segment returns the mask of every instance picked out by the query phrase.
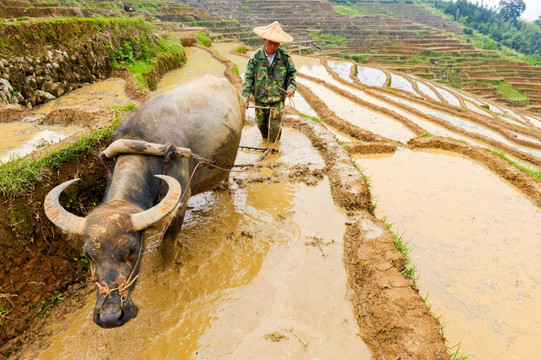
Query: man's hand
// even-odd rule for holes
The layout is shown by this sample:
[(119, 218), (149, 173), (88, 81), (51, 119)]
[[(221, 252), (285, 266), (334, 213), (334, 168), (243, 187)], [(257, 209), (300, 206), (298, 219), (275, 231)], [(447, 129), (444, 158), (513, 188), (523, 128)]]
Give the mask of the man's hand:
[(288, 89), (286, 93), (286, 97), (289, 97), (287, 98), (293, 97), (295, 93), (294, 90), (290, 89)]

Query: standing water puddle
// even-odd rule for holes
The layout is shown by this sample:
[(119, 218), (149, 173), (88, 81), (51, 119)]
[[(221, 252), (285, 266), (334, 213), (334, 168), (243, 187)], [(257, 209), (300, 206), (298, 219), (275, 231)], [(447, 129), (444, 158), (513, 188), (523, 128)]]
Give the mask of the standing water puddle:
[(394, 231), (403, 235), (412, 250), (410, 256), (419, 276), (418, 285), (436, 315), (442, 315), (445, 335), (451, 345), (461, 342), (460, 351), (474, 359), (541, 359), (541, 312), (537, 311), (541, 305), (541, 249), (538, 245), (541, 241), (541, 212), (512, 187), (481, 166), (466, 159), (443, 152), (413, 152), (403, 149), (392, 156), (373, 158), (357, 157), (357, 161), (371, 179), (372, 193), (377, 199), (377, 217), (386, 216)]
[[(140, 309), (137, 318), (118, 329), (102, 329), (91, 322), (91, 315), (95, 294), (88, 297), (88, 304), (66, 317), (65, 323), (53, 325), (62, 331), (49, 338), (50, 347), (37, 356), (43, 359), (59, 358), (114, 359), (138, 358), (145, 359), (268, 359), (291, 358), (299, 359), (342, 358), (370, 359), (370, 353), (359, 337), (351, 305), (346, 298), (346, 275), (342, 260), (345, 216), (334, 206), (326, 178), (315, 187), (284, 180), (275, 181), (269, 180), (280, 168), (231, 174), (230, 190), (203, 193), (191, 198), (184, 226), (178, 239), (183, 246), (173, 271), (161, 271), (159, 251), (145, 256), (147, 264), (143, 269), (133, 297)], [(285, 166), (307, 165), (312, 169), (324, 168), (324, 162), (301, 132), (285, 129), (280, 145), (281, 154), (271, 156), (271, 160), (277, 160)], [(244, 130), (242, 145), (261, 146), (260, 135), (255, 126)], [(252, 161), (261, 155), (240, 152), (237, 163)], [(155, 247), (159, 234), (153, 234), (147, 238), (150, 248)]]

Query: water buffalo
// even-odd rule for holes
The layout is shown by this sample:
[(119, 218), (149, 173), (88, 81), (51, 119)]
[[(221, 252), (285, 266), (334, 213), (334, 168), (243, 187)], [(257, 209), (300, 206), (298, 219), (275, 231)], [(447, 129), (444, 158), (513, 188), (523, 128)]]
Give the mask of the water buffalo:
[[(174, 158), (167, 165), (167, 175), (159, 175), (164, 173), (164, 157), (135, 154), (121, 154), (116, 159), (103, 203), (84, 218), (69, 213), (59, 204), (59, 194), (76, 180), (72, 180), (59, 185), (48, 194), (45, 201), (45, 212), (51, 221), (66, 232), (83, 236), (84, 250), (90, 262), (94, 280), (97, 285), (97, 299), (92, 320), (101, 327), (108, 328), (120, 326), (136, 316), (137, 310), (129, 294), (133, 287), (139, 271), (144, 244), (144, 230), (171, 213), (170, 225), (164, 235), (160, 250), (167, 265), (172, 265), (175, 253), (175, 240), (182, 226), (188, 198), (192, 195), (209, 190), (227, 177), (228, 173), (206, 165), (199, 166), (188, 186), (188, 180), (197, 162), (192, 158)], [(238, 92), (227, 82), (210, 75), (206, 76), (187, 83), (169, 92), (158, 95), (150, 99), (117, 130), (114, 139), (132, 139), (161, 144), (170, 144), (191, 149), (194, 154), (224, 163), (233, 163), (236, 157), (243, 124), (243, 101)], [(168, 184), (167, 193), (159, 204), (155, 205), (165, 192), (166, 188), (160, 178)], [(179, 204), (182, 188), (185, 192), (183, 203)]]

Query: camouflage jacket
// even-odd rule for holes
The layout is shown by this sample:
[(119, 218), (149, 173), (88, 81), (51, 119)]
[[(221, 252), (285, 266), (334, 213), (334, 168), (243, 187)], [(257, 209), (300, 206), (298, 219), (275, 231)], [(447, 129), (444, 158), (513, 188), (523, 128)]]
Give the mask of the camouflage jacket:
[(251, 93), (254, 97), (255, 101), (266, 104), (274, 103), (283, 100), (287, 89), (296, 90), (296, 70), (292, 59), (285, 51), (279, 48), (276, 50), (274, 59), (272, 65), (270, 65), (262, 47), (255, 52), (249, 60), (245, 74), (242, 90), (242, 96), (247, 100)]

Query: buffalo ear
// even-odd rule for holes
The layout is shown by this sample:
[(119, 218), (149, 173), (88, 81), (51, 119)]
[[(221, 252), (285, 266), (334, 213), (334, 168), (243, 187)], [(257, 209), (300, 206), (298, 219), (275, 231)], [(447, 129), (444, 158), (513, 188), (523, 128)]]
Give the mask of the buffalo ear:
[(45, 199), (44, 204), (45, 213), (51, 222), (66, 232), (71, 234), (82, 235), (86, 224), (86, 219), (75, 215), (65, 210), (59, 203), (59, 197), (63, 190), (73, 183), (80, 179), (72, 179), (74, 180), (67, 181), (57, 186), (48, 193)]
[(165, 175), (154, 175), (167, 182), (169, 188), (167, 193), (160, 203), (147, 210), (131, 215), (131, 220), (133, 228), (137, 231), (144, 230), (160, 220), (176, 208), (181, 196), (181, 187), (178, 181), (172, 177)]

